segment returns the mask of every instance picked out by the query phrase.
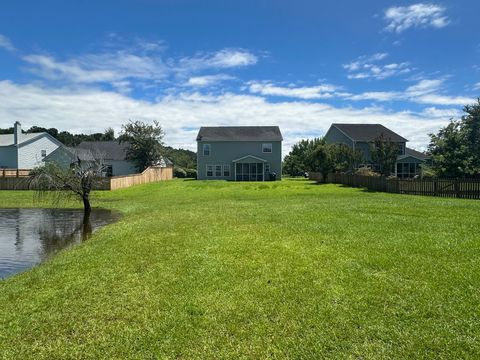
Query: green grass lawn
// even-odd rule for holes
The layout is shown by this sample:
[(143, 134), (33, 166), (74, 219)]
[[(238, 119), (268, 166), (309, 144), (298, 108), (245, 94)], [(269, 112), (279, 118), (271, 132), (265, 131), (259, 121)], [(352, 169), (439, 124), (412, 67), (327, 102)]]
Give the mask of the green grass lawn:
[[(240, 183), (185, 181), (171, 181), (94, 194), (93, 205), (123, 211), (122, 220), (101, 230), (83, 244), (62, 252), (47, 263), (0, 282), (0, 358), (11, 359), (151, 359), (276, 358), (305, 359), (334, 358), (370, 359), (429, 358), (433, 359), (480, 358), (480, 201), (395, 195), (329, 185), (317, 185), (301, 179), (271, 183)], [(1, 191), (0, 206), (35, 206), (32, 193)]]

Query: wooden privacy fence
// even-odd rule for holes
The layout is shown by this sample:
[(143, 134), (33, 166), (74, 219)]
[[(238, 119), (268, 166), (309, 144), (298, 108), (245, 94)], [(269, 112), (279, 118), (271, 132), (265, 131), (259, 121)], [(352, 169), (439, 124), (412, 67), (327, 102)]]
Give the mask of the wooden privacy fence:
[(98, 188), (98, 190), (115, 190), (128, 187), (147, 183), (154, 182), (169, 180), (173, 179), (173, 166), (167, 167), (150, 167), (145, 170), (139, 174), (134, 174), (123, 176), (114, 176), (109, 178), (108, 177), (109, 181), (105, 182), (105, 185)]
[[(388, 178), (381, 176), (366, 176), (351, 174), (328, 174), (326, 183), (330, 183), (341, 184), (353, 187), (360, 187), (375, 191), (379, 191), (391, 193), (420, 195), (444, 197), (451, 197), (469, 199), (480, 199), (480, 179), (464, 179), (434, 178), (412, 179)], [(319, 182), (324, 181), (320, 178)]]
[(12, 169), (2, 168), (4, 169), (0, 169), (0, 178), (11, 178), (28, 177), (31, 170), (27, 169)]
[[(140, 174), (134, 174), (122, 176), (117, 176), (106, 178), (102, 178), (101, 180), (95, 188), (95, 190), (114, 190), (151, 182), (170, 180), (173, 178), (173, 167), (150, 167)], [(0, 177), (0, 190), (32, 190), (28, 176), (10, 177)]]

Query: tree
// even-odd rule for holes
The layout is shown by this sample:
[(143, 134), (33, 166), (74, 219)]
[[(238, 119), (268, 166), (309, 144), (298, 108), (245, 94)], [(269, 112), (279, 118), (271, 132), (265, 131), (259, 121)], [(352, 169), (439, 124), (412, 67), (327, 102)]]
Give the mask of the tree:
[(75, 153), (76, 161), (71, 164), (70, 168), (63, 168), (53, 162), (48, 162), (44, 165), (35, 169), (31, 172), (30, 183), (30, 187), (36, 190), (40, 194), (51, 194), (57, 201), (62, 198), (71, 196), (82, 201), (84, 209), (84, 221), (88, 221), (91, 212), (90, 195), (92, 189), (102, 181), (106, 168), (103, 159), (99, 154), (90, 154), (86, 157), (82, 156), (83, 160)]
[(432, 168), (438, 176), (459, 177), (480, 175), (480, 97), (474, 104), (465, 106), (464, 109), (465, 115), (458, 120), (451, 120), (447, 126), (439, 130), (438, 134), (430, 134), (429, 152), (432, 158)]
[(350, 171), (356, 168), (358, 164), (363, 163), (363, 155), (361, 151), (357, 149), (354, 149), (344, 144), (334, 144), (330, 146), (330, 151), (332, 155), (334, 163), (334, 172), (345, 172)]
[(370, 152), (373, 163), (378, 165), (380, 174), (386, 176), (390, 175), (396, 163), (398, 155), (399, 148), (397, 143), (391, 141), (390, 138), (386, 138), (382, 135), (375, 139), (374, 143), (371, 146)]
[(327, 144), (322, 138), (322, 141), (318, 142), (315, 147), (307, 153), (307, 157), (306, 161), (309, 171), (321, 172), (324, 182), (326, 182), (328, 174), (334, 172), (335, 168), (335, 161), (332, 150), (332, 145)]
[(302, 140), (297, 143), (293, 145), (291, 152), (284, 158), (283, 169), (284, 172), (292, 176), (296, 176), (306, 171), (314, 171), (311, 165), (307, 162), (313, 158), (309, 157), (309, 156), (316, 146), (323, 141), (321, 138), (315, 138), (311, 140), (310, 139)]
[(131, 121), (127, 124), (122, 126), (122, 132), (119, 140), (122, 142), (128, 142), (130, 146), (126, 155), (127, 159), (133, 162), (138, 170), (142, 171), (158, 162), (161, 158), (163, 154), (163, 145), (162, 140), (164, 136), (164, 132), (158, 122), (154, 120), (153, 125), (147, 124), (141, 121)]

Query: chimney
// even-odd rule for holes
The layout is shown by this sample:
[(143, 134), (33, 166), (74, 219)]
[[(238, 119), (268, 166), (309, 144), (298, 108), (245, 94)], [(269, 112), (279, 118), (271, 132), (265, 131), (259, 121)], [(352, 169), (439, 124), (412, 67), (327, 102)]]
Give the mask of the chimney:
[(20, 122), (16, 121), (14, 125), (14, 144), (17, 145), (19, 144), (19, 141), (22, 133), (21, 126)]

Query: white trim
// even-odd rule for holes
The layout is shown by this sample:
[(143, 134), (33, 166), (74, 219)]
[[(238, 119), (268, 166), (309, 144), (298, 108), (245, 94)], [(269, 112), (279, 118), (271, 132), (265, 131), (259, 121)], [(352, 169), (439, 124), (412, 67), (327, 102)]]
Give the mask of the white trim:
[[(215, 177), (213, 176), (214, 172), (214, 165), (206, 164), (206, 175), (207, 179), (209, 177), (211, 178), (212, 177)], [(212, 175), (209, 176), (208, 174), (208, 167), (211, 166), (212, 168)]]
[[(209, 143), (203, 143), (202, 146), (202, 155), (205, 156), (210, 156), (211, 154), (211, 144)], [(208, 146), (208, 155), (205, 155), (205, 147)]]
[(236, 159), (232, 160), (233, 163), (234, 161), (234, 163), (245, 159), (248, 158), (252, 158), (263, 162), (267, 162), (267, 160), (263, 159), (260, 158), (252, 155), (246, 155), (246, 156)]
[[(230, 178), (231, 176), (231, 171), (230, 171), (231, 169), (230, 164), (223, 164), (222, 167), (222, 177), (226, 177)], [(225, 169), (228, 168), (228, 175), (225, 175)]]
[[(273, 153), (273, 144), (271, 143), (262, 143), (262, 153), (269, 153), (269, 154)], [(264, 145), (269, 145), (270, 147), (270, 151), (263, 151), (265, 150)], [(268, 149), (268, 146), (267, 147)]]

